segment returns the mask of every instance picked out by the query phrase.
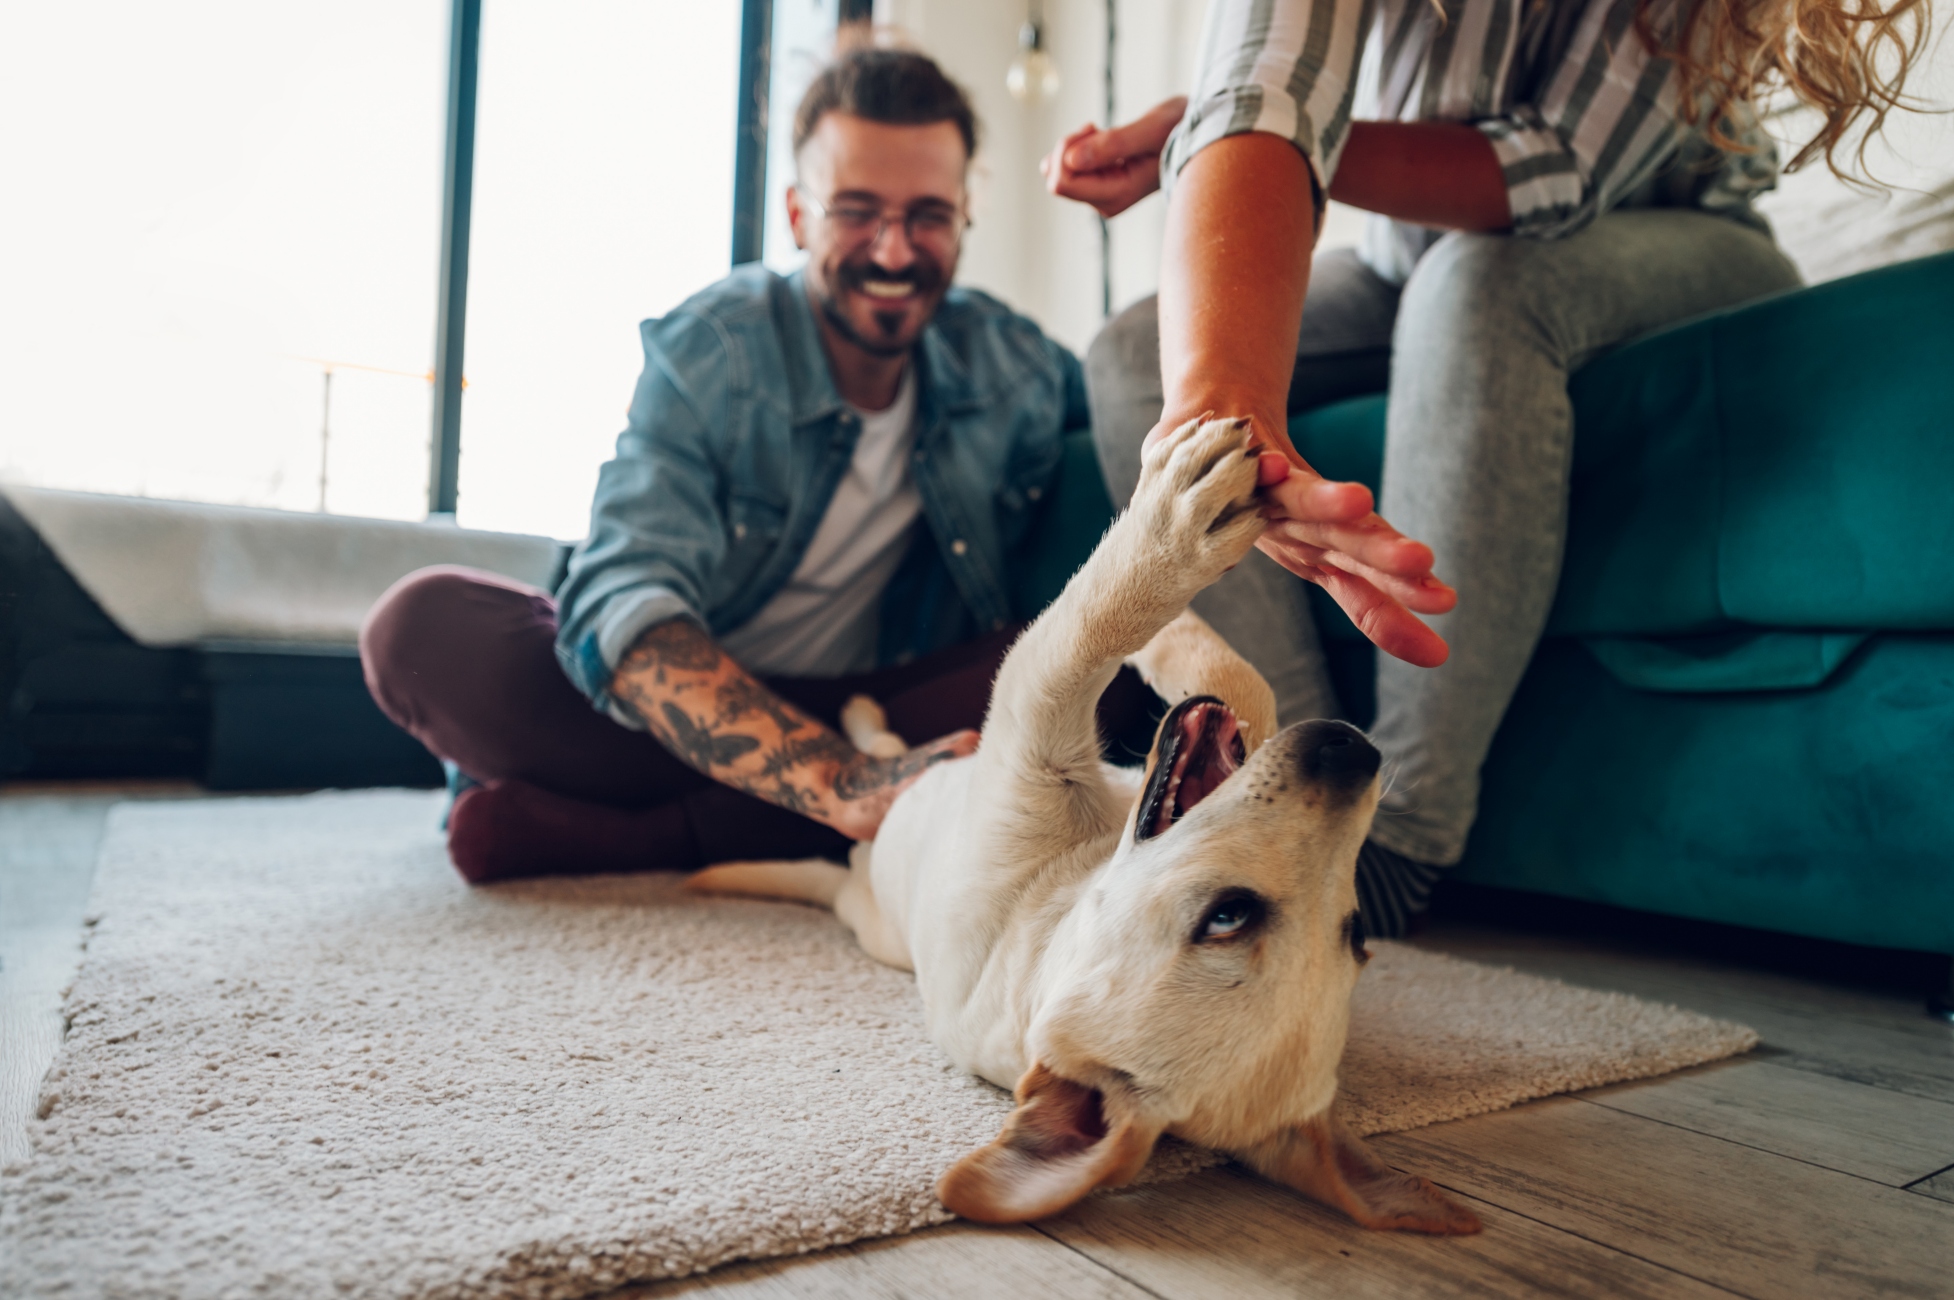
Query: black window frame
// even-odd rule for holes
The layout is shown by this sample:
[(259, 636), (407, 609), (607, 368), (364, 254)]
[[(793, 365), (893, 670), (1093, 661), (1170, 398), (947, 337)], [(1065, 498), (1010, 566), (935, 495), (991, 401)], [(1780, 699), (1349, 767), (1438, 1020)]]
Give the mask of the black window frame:
[[(436, 328), (428, 506), (430, 517), (452, 519), (457, 509), (469, 258), (482, 0), (452, 0), (447, 86), (437, 323)], [(732, 249), (733, 265), (760, 259), (763, 241), (772, 17), (772, 0), (742, 0), (738, 114), (735, 152)], [(840, 21), (866, 21), (872, 12), (872, 0), (839, 0)]]

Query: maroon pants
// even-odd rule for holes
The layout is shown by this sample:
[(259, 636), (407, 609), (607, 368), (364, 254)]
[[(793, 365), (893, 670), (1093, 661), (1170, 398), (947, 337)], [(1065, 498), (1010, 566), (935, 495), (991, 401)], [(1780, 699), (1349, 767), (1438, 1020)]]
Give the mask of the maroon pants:
[[(628, 729), (596, 710), (565, 676), (555, 658), (556, 610), (547, 593), (490, 573), (443, 565), (401, 578), (376, 604), (362, 629), (360, 645), (367, 685), (383, 713), (442, 758), (486, 785), (458, 799), (450, 820), (450, 849), (459, 870), (474, 881), (524, 876), (694, 867), (731, 859), (843, 855), (849, 842), (833, 829), (720, 784), (681, 762), (648, 733)], [(850, 695), (866, 693), (882, 704), (892, 730), (914, 744), (982, 723), (994, 675), (1018, 629), (1011, 628), (895, 668), (835, 679), (767, 678), (768, 687), (831, 726)], [(1126, 671), (1100, 703), (1101, 729), (1114, 736), (1141, 725), (1154, 699), (1136, 676)]]

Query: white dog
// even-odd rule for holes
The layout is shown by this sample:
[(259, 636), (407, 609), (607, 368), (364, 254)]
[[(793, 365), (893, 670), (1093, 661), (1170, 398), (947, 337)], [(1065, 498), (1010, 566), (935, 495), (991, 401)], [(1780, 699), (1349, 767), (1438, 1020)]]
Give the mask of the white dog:
[[(722, 864), (693, 878), (700, 890), (795, 898), (831, 906), (874, 958), (915, 972), (931, 1035), (958, 1065), (1016, 1093), (1017, 1107), (995, 1142), (960, 1159), (938, 1183), (943, 1203), (965, 1217), (994, 1223), (1039, 1218), (1135, 1175), (1163, 1132), (1221, 1150), (1375, 1228), (1472, 1233), (1479, 1221), (1424, 1179), (1392, 1170), (1337, 1124), (1333, 1107), (1352, 991), (1364, 956), (1354, 885), (1355, 860), (1375, 811), (1379, 754), (1357, 730), (1337, 721), (1300, 723), (1272, 736), (1275, 708), (1268, 685), (1185, 606), (1191, 597), (1244, 557), (1263, 529), (1246, 421), (1186, 425), (1149, 449), (1132, 503), (1056, 601), (1016, 643), (1001, 667), (977, 754), (933, 768), (895, 803), (873, 843), (856, 846), (850, 869), (823, 862)], [(1144, 774), (1105, 764), (1095, 723), (1095, 701), (1127, 660), (1174, 706), (1162, 725)], [(874, 725), (857, 710), (851, 730)]]

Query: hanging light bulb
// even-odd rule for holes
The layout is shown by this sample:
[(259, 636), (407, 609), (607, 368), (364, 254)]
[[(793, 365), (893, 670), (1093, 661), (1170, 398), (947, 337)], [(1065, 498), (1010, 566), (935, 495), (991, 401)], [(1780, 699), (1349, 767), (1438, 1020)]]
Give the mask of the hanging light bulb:
[(1007, 69), (1006, 86), (1012, 97), (1021, 103), (1035, 105), (1056, 98), (1060, 85), (1060, 77), (1055, 63), (1045, 51), (1040, 8), (1034, 3), (1019, 31), (1019, 51)]

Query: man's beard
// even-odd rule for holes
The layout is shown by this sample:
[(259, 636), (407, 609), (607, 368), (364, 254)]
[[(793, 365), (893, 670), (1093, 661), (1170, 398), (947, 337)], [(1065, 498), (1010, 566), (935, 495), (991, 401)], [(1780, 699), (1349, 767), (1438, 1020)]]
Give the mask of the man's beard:
[[(940, 293), (943, 275), (934, 262), (919, 259), (899, 272), (885, 272), (869, 263), (844, 263), (837, 267), (830, 283), (824, 283), (817, 296), (823, 314), (831, 326), (847, 341), (873, 356), (891, 358), (904, 356), (913, 345), (913, 341), (898, 343), (868, 337), (851, 322), (842, 306), (838, 290), (859, 290), (862, 282), (871, 277), (884, 281), (901, 281), (913, 284), (917, 299), (928, 299)], [(871, 312), (886, 334), (900, 328), (906, 313), (901, 311)]]

